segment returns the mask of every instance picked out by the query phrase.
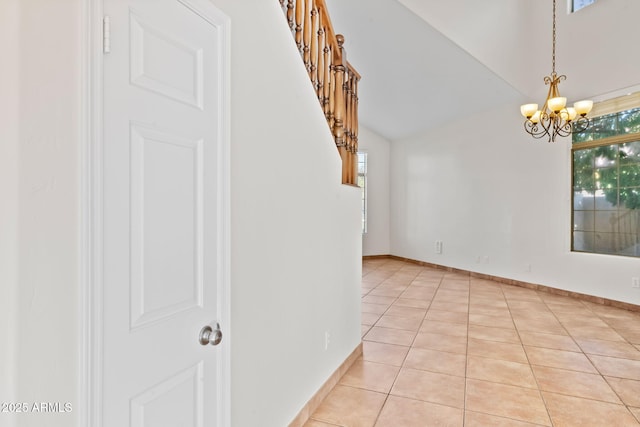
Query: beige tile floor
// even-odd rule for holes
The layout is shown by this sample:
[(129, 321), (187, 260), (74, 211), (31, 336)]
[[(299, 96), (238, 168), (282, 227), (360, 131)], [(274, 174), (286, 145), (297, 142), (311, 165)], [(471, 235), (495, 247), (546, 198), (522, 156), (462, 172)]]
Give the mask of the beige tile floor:
[(364, 260), (362, 311), (363, 357), (354, 364), (306, 423), (307, 427), (345, 426), (349, 427), (500, 426), (590, 426), (605, 427), (638, 426), (640, 417), (640, 314), (568, 298), (389, 259)]

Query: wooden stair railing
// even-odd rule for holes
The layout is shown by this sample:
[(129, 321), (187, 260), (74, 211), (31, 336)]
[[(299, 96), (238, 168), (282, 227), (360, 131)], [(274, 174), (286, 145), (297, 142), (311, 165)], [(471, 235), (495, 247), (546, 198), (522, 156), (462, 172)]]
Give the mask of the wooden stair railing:
[(343, 36), (335, 33), (324, 0), (279, 0), (321, 106), (333, 135), (342, 160), (342, 182), (346, 184), (357, 185), (358, 117), (358, 82), (362, 76), (347, 62)]

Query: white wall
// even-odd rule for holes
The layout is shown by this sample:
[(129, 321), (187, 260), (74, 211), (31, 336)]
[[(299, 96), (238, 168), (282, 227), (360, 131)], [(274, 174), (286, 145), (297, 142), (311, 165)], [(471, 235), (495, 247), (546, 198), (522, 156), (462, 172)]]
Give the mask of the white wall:
[(78, 158), (79, 140), (78, 129), (80, 65), (79, 60), (79, 24), (80, 2), (76, 0), (32, 0), (19, 2), (19, 38), (12, 41), (19, 49), (19, 79), (16, 75), (7, 84), (18, 89), (19, 101), (15, 102), (13, 119), (19, 128), (18, 151), (11, 160), (18, 165), (18, 189), (17, 206), (19, 210), (16, 294), (16, 321), (11, 324), (16, 334), (16, 362), (13, 368), (16, 373), (16, 399), (22, 402), (71, 402), (77, 411), (66, 414), (32, 414), (16, 416), (17, 426), (72, 426), (78, 410), (77, 378), (78, 362), (78, 248)]
[[(0, 402), (8, 402), (15, 401), (14, 377), (15, 373), (15, 329), (17, 313), (16, 307), (18, 234), (18, 160), (19, 140), (17, 107), (18, 103), (19, 60), (18, 39), (19, 5), (18, 0), (8, 0), (0, 2), (0, 49), (3, 53), (3, 64), (0, 68), (0, 234), (0, 314)], [(14, 420), (5, 414), (0, 414), (0, 422), (6, 422), (6, 427), (12, 427)]]
[(367, 153), (367, 233), (362, 235), (363, 255), (390, 255), (390, 195), (389, 191), (390, 179), (389, 172), (390, 142), (366, 127), (359, 126), (359, 151)]
[[(391, 250), (393, 254), (483, 273), (526, 281), (636, 304), (640, 304), (640, 295), (630, 288), (631, 277), (640, 273), (634, 258), (570, 253), (570, 152), (568, 140), (552, 144), (535, 142), (523, 131), (517, 105), (506, 105), (476, 116), (464, 118), (420, 136), (392, 143), (391, 183)], [(533, 101), (542, 102), (546, 91), (541, 78), (550, 72), (551, 2), (531, 2), (508, 6), (501, 0), (489, 4), (460, 6), (460, 2), (434, 7), (434, 1), (419, 3), (413, 0), (401, 1), (524, 93), (540, 93)], [(634, 17), (640, 13), (640, 3), (621, 0), (599, 1), (575, 14), (567, 15), (564, 1), (558, 3), (558, 72), (567, 74), (569, 79), (560, 86), (561, 93), (572, 101), (585, 97), (604, 99), (607, 93), (621, 94), (625, 88), (637, 87), (640, 57), (629, 55), (640, 32)], [(495, 38), (495, 34), (510, 34), (516, 21), (522, 31), (513, 38)], [(444, 254), (434, 254), (434, 240), (443, 240)], [(494, 19), (497, 7), (513, 19)], [(528, 44), (521, 39), (527, 31), (537, 36)], [(499, 31), (482, 31), (491, 27)]]
[[(518, 110), (512, 106), (505, 106), (474, 117), (468, 117), (418, 137), (391, 143), (391, 216), (392, 228), (391, 251), (395, 255), (492, 275), (519, 280), (636, 304), (640, 304), (640, 293), (630, 287), (631, 277), (640, 274), (637, 258), (574, 253), (570, 252), (571, 206), (571, 166), (569, 140), (561, 140), (553, 144), (531, 138), (522, 129)], [(435, 254), (434, 244), (436, 240), (443, 240), (443, 254)]]
[[(360, 342), (359, 318), (361, 253), (359, 189), (340, 184), (341, 166), (337, 151), (278, 2), (258, 0), (215, 0), (216, 4), (231, 17), (231, 88), (232, 110), (231, 146), (232, 320), (232, 426), (280, 427), (288, 424), (311, 396)], [(330, 331), (331, 339), (328, 351), (324, 351), (325, 331)]]

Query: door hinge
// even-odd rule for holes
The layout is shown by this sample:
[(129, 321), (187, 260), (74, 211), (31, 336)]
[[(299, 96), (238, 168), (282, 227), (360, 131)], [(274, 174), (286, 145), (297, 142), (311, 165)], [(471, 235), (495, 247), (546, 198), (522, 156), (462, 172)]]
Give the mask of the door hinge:
[(111, 38), (110, 31), (111, 33), (110, 26), (110, 17), (108, 16), (104, 16), (103, 19), (103, 53), (110, 53), (110, 36)]

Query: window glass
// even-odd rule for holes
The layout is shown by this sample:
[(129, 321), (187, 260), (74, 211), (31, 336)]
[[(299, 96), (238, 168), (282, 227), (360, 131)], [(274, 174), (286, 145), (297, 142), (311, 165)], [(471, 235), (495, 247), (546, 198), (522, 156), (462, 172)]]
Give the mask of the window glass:
[(590, 127), (586, 130), (573, 135), (573, 143), (576, 144), (608, 138), (613, 136), (640, 132), (640, 107), (632, 109), (592, 118)]
[(362, 192), (362, 203), (361, 207), (362, 213), (362, 234), (367, 233), (367, 153), (363, 152), (358, 152), (358, 178), (357, 185), (361, 188)]
[(575, 12), (589, 5), (593, 4), (596, 0), (569, 0), (570, 2), (570, 10), (571, 12)]
[(584, 132), (574, 134), (572, 151), (573, 173), (572, 249), (577, 251), (640, 257), (640, 106), (608, 114), (593, 118), (591, 127)]

